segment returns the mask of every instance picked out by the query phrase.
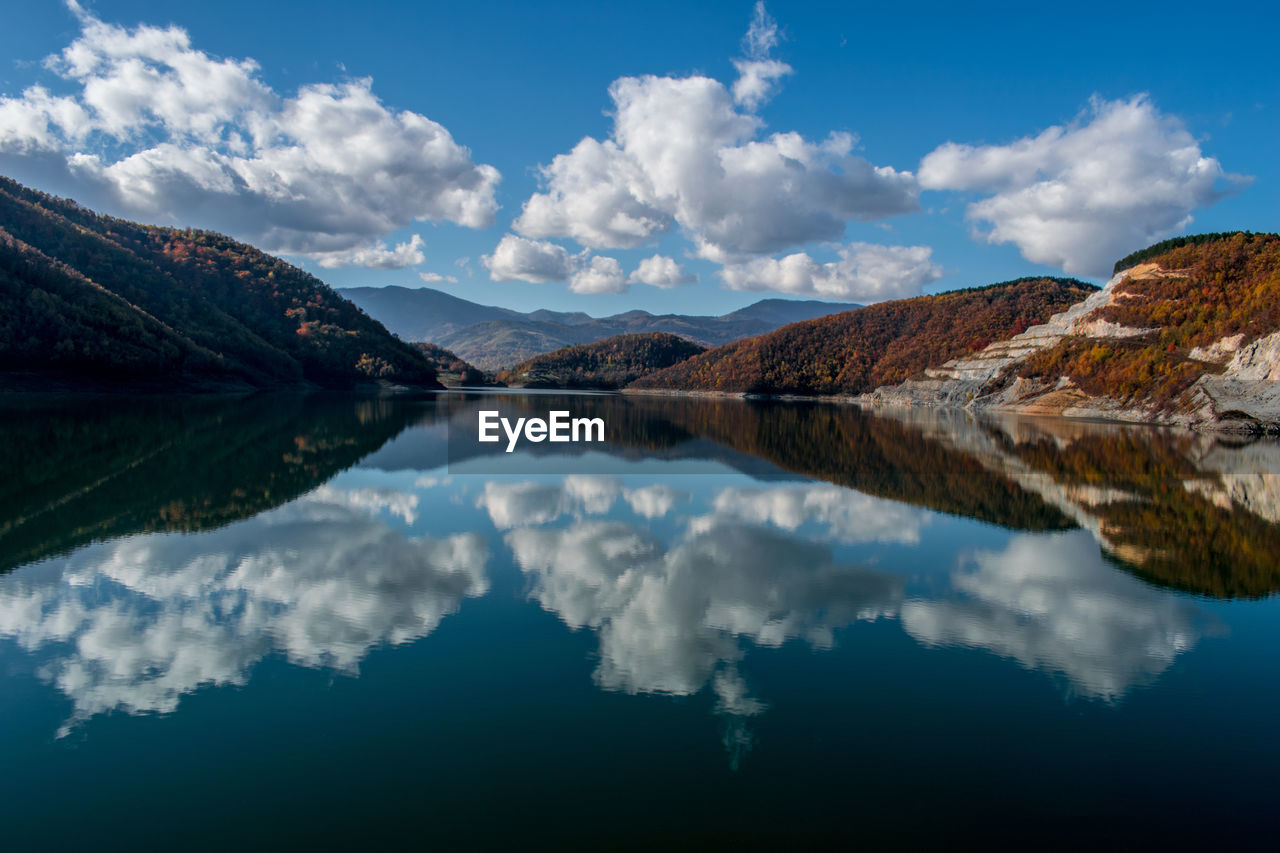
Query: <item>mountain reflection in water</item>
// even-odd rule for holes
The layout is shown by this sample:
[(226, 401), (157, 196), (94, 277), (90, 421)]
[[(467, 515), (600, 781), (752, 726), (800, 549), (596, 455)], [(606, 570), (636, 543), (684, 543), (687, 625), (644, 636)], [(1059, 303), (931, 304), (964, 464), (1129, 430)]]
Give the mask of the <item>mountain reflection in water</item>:
[[(370, 650), (425, 638), (466, 600), (489, 593), (491, 553), (502, 551), (520, 574), (520, 593), (571, 628), (597, 634), (596, 686), (629, 694), (715, 695), (715, 711), (733, 719), (757, 716), (769, 706), (741, 668), (748, 649), (799, 640), (814, 650), (831, 649), (856, 622), (892, 618), (921, 645), (978, 648), (1065, 680), (1076, 695), (1113, 702), (1163, 673), (1207, 634), (1222, 631), (1195, 603), (1151, 583), (1217, 596), (1270, 595), (1280, 581), (1272, 555), (1280, 552), (1275, 445), (1235, 446), (1185, 434), (1045, 421), (980, 422), (950, 412), (872, 416), (853, 408), (597, 396), (562, 400), (512, 395), (499, 404), (529, 407), (568, 405), (607, 417), (610, 446), (625, 454), (704, 441), (728, 451), (719, 477), (684, 477), (676, 457), (665, 472), (635, 476), (447, 477), (438, 456), (407, 472), (373, 467), (450, 419), (465, 423), (468, 401), (253, 398), (239, 402), (149, 403), (137, 409), (24, 411), (9, 418), (4, 566), (35, 556), (0, 579), (0, 633), (39, 659), (39, 675), (72, 701), (71, 724), (104, 712), (171, 712), (183, 695), (208, 685), (244, 685), (265, 656), (353, 675)], [(943, 542), (942, 514), (965, 515), (1020, 530), (995, 547)], [(928, 543), (935, 530), (950, 559), (922, 574), (891, 559)], [(738, 454), (749, 454), (796, 482), (757, 482), (733, 469)], [(451, 524), (448, 504), (474, 507), (465, 530)], [(360, 468), (333, 475), (392, 440)], [(362, 485), (374, 473), (397, 485)], [(736, 723), (734, 742), (750, 742)]]
[[(997, 800), (1006, 837), (1037, 844), (1048, 822), (1074, 844), (1100, 824), (1062, 825), (1061, 811), (1098, 816), (1112, 839), (1207, 839), (1226, 813), (1253, 815), (1280, 750), (1272, 733), (1280, 541), (1280, 448), (1272, 441), (1243, 442), (1144, 428), (905, 410), (873, 414), (848, 406), (600, 395), (473, 393), (380, 399), (320, 395), (0, 403), (0, 656), (0, 749), (18, 769), (0, 783), (18, 845), (84, 849), (99, 826), (178, 839), (208, 813), (243, 810), (250, 830), (277, 843), (414, 845), (422, 813), (445, 847), (508, 846), (547, 819), (569, 846), (596, 846), (628, 825), (646, 847), (671, 837), (747, 846), (841, 836), (849, 809), (874, 843), (938, 847), (962, 827), (990, 829)], [(480, 407), (522, 417), (559, 409), (606, 419), (605, 445), (531, 445), (495, 457), (471, 440)], [(237, 820), (209, 828), (199, 847), (224, 848), (241, 836)], [(1191, 795), (1214, 820), (1178, 808)], [(492, 820), (495, 798), (511, 816)], [(85, 819), (57, 821), (65, 806)], [(937, 820), (917, 819), (922, 800)]]

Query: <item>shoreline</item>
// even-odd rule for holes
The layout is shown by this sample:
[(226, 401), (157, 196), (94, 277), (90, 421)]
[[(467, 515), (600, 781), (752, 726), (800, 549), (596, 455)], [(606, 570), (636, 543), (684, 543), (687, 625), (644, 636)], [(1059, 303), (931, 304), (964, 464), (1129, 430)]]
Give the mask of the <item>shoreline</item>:
[(1139, 415), (1143, 410), (1133, 409), (1121, 410), (1134, 413), (1132, 417), (1119, 416), (1101, 409), (1092, 409), (1081, 406), (1079, 415), (1060, 412), (1035, 411), (1017, 407), (925, 402), (915, 403), (905, 401), (872, 399), (871, 394), (855, 395), (810, 395), (745, 392), (623, 388), (618, 391), (622, 395), (680, 397), (695, 399), (733, 399), (778, 402), (802, 402), (852, 405), (871, 411), (892, 409), (903, 410), (948, 410), (973, 414), (984, 413), (1032, 418), (1044, 418), (1078, 422), (1181, 429), (1203, 434), (1247, 436), (1280, 436), (1280, 424), (1248, 420), (1222, 419), (1213, 420), (1174, 416), (1167, 418)]

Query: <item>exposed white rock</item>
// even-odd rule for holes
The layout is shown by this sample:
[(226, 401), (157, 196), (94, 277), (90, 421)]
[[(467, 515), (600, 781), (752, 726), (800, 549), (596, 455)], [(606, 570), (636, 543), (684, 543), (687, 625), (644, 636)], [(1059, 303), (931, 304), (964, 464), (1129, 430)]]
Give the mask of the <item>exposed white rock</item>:
[(1238, 351), (1243, 340), (1243, 333), (1223, 338), (1206, 347), (1194, 347), (1189, 354), (1190, 359), (1217, 364), (1225, 362)]
[(1127, 327), (1098, 316), (1099, 312), (1130, 294), (1116, 290), (1121, 282), (1183, 275), (1183, 270), (1165, 270), (1154, 264), (1143, 264), (1117, 274), (1098, 292), (1023, 333), (925, 371), (926, 378), (879, 389), (858, 399), (868, 405), (924, 406), (958, 405), (970, 408), (1075, 418), (1200, 427), (1253, 429), (1260, 425), (1280, 425), (1280, 331), (1242, 347), (1243, 335), (1229, 336), (1190, 353), (1193, 360), (1226, 367), (1220, 374), (1204, 374), (1193, 387), (1188, 408), (1174, 412), (1087, 395), (1065, 378), (1055, 384), (1013, 376), (1017, 367), (1037, 352), (1055, 346), (1067, 336), (1104, 340), (1127, 339), (1151, 333), (1153, 329)]

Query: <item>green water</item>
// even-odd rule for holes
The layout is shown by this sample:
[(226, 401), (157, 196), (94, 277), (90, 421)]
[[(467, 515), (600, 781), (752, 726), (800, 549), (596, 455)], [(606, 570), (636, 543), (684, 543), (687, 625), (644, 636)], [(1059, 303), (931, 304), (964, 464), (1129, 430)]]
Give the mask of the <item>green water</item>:
[[(875, 847), (1270, 847), (1277, 793), (1280, 603), (1280, 445), (1113, 426), (913, 412), (873, 416), (850, 407), (633, 397), (451, 394), (411, 401), (317, 396), (2, 402), (0, 413), (0, 799), (6, 849), (432, 848)], [(530, 416), (558, 408), (606, 419), (606, 444), (528, 445), (509, 455), (474, 442), (477, 409)]]

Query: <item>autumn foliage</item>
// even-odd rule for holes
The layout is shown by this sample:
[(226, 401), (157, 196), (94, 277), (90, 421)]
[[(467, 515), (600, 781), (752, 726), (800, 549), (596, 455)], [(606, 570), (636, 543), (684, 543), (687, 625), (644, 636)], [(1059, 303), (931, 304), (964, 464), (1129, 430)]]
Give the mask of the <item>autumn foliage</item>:
[(1280, 235), (1237, 232), (1168, 241), (1160, 254), (1136, 253), (1133, 257), (1160, 267), (1159, 273), (1128, 278), (1115, 285), (1116, 300), (1098, 312), (1098, 318), (1130, 328), (1150, 330), (1141, 337), (1122, 339), (1069, 338), (1029, 359), (1019, 372), (1024, 377), (1053, 381), (1066, 376), (1087, 393), (1171, 409), (1202, 374), (1220, 372), (1223, 366), (1191, 357), (1193, 350), (1239, 334), (1242, 346), (1280, 329)]
[(213, 232), (147, 226), (95, 214), (79, 205), (0, 179), (0, 370), (115, 381), (139, 380), (184, 387), (212, 382), (263, 387), (304, 384), (344, 388), (380, 379), (437, 388), (433, 371), (422, 356), (319, 280), (277, 258)]
[(633, 383), (638, 388), (814, 395), (860, 394), (884, 385), (897, 384), (949, 359), (982, 349), (991, 342), (1012, 336), (1087, 297), (1096, 288), (1074, 279), (1026, 278), (998, 284), (878, 304), (852, 311), (792, 324), (768, 334), (722, 346)]
[(678, 336), (666, 333), (621, 334), (590, 344), (567, 347), (537, 356), (499, 374), (499, 379), (509, 384), (533, 388), (569, 388), (614, 389), (628, 385), (639, 378), (705, 352), (705, 348)]

